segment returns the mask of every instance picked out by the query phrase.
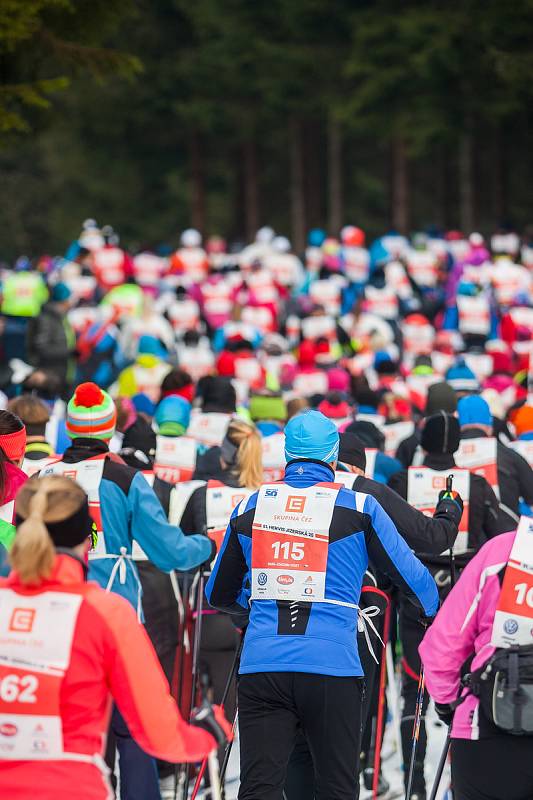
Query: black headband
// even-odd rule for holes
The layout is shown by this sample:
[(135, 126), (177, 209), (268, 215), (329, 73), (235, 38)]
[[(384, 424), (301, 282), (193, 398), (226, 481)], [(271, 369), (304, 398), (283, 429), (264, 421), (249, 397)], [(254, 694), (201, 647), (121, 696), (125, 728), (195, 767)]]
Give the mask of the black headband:
[[(80, 508), (69, 517), (63, 520), (56, 522), (46, 522), (44, 523), (55, 546), (57, 547), (72, 548), (83, 542), (91, 535), (92, 529), (92, 520), (89, 511), (88, 499), (86, 497)], [(17, 514), (16, 517), (16, 523), (17, 527), (21, 525), (24, 519)]]

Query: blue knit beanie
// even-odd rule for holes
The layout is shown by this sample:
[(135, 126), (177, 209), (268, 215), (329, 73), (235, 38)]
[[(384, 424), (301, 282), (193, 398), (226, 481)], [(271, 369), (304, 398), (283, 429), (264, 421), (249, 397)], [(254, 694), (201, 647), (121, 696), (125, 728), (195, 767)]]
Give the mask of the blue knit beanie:
[(464, 392), (475, 392), (479, 390), (479, 383), (472, 370), (468, 367), (463, 359), (459, 359), (454, 366), (449, 368), (445, 376), (446, 382), (450, 384), (455, 391)]
[(485, 399), (477, 394), (459, 399), (458, 406), (458, 414), (461, 427), (467, 425), (485, 425), (492, 426), (493, 421), (489, 406)]
[(321, 413), (315, 410), (305, 410), (291, 419), (285, 428), (285, 458), (287, 462), (296, 459), (310, 459), (330, 463), (338, 459), (339, 445), (339, 435), (335, 424)]

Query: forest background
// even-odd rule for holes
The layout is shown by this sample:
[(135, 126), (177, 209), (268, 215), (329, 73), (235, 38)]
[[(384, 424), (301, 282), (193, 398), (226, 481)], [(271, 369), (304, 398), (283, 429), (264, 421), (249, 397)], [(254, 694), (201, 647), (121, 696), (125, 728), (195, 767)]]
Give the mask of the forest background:
[(236, 240), (250, 239), (262, 223), (290, 237), (297, 252), (303, 248), (307, 229), (319, 226), (335, 233), (347, 222), (362, 227), (371, 238), (393, 227), (402, 232), (430, 228), (492, 231), (503, 224), (521, 231), (533, 220), (533, 151), (530, 132), (533, 119), (533, 0), (161, 0), (1, 0), (0, 15), (0, 260), (63, 251), (87, 216), (114, 226), (129, 249), (175, 245), (179, 231), (188, 226)]

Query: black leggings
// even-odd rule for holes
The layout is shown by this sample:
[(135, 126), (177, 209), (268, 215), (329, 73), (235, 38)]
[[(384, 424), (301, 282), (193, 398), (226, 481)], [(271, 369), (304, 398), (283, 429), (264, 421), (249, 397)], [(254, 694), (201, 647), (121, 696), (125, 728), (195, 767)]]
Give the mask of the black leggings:
[(478, 740), (452, 739), (451, 757), (453, 792), (454, 800), (533, 800), (533, 737), (519, 737), (505, 734)]
[(359, 795), (359, 763), (362, 706), (364, 687), (363, 678), (339, 677), (305, 673), (271, 672), (240, 675), (238, 684), (241, 778), (239, 800), (282, 800), (288, 761), (293, 749), (297, 732), (301, 727), (309, 746), (314, 767), (315, 800), (355, 800)]

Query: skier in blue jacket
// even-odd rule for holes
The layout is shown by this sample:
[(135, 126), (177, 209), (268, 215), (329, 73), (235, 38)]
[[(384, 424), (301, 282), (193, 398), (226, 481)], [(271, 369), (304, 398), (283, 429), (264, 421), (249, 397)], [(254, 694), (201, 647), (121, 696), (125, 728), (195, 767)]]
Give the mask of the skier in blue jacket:
[(357, 647), (357, 629), (364, 622), (358, 606), (363, 577), (370, 561), (393, 581), (418, 608), (423, 617), (434, 617), (438, 608), (438, 591), (430, 574), (412, 553), (385, 512), (372, 496), (352, 491), (333, 483), (339, 447), (338, 432), (333, 423), (317, 411), (306, 411), (293, 418), (286, 427), (286, 469), (284, 482), (265, 485), (234, 509), (216, 564), (205, 591), (211, 606), (244, 617), (251, 606), (240, 668), (239, 693), (239, 717), (241, 760), (240, 800), (281, 800), (287, 766), (298, 727), (304, 730), (314, 761), (316, 800), (352, 800), (357, 797), (363, 675)]
[[(185, 535), (180, 528), (169, 524), (159, 500), (143, 474), (128, 466), (119, 458), (109, 453), (108, 443), (114, 433), (116, 421), (116, 409), (111, 397), (94, 383), (85, 383), (78, 386), (67, 407), (66, 428), (73, 443), (58, 461), (49, 465), (40, 474), (61, 474), (74, 478), (86, 490), (97, 536), (96, 545), (89, 555), (89, 579), (96, 580), (103, 588), (120, 594), (132, 603), (142, 619), (141, 586), (132, 552), (133, 540), (137, 541), (152, 563), (163, 571), (192, 569), (211, 559), (216, 551), (207, 535)], [(121, 800), (161, 800), (155, 761), (139, 747), (131, 737), (120, 712), (114, 707), (111, 728), (116, 737), (120, 756)]]

